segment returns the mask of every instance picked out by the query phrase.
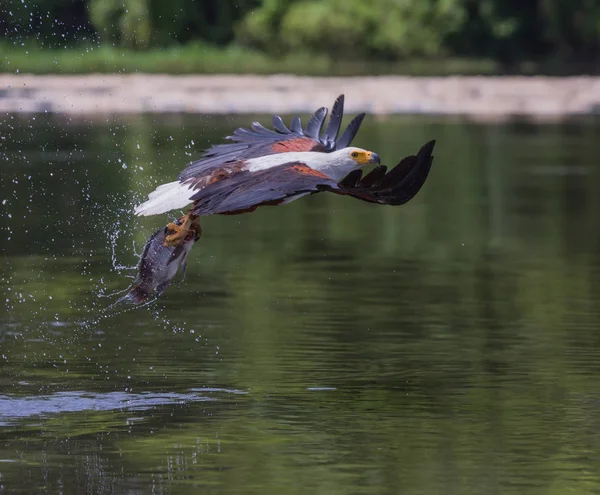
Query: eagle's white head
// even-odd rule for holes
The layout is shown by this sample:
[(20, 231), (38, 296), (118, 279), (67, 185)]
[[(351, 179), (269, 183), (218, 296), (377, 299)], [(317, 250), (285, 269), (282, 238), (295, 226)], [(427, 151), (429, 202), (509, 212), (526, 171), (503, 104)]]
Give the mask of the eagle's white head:
[(329, 153), (321, 153), (315, 162), (310, 164), (311, 167), (320, 171), (335, 180), (340, 180), (353, 170), (360, 167), (372, 164), (380, 164), (380, 158), (377, 153), (360, 148), (354, 147), (348, 147)]

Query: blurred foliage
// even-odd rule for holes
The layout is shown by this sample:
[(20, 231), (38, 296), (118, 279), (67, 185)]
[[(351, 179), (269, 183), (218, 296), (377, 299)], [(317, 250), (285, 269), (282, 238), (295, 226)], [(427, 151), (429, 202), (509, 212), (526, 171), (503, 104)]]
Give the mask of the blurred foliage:
[(112, 42), (121, 42), (122, 45), (132, 47), (146, 47), (150, 44), (152, 35), (149, 2), (145, 0), (90, 0), (89, 7), (90, 18), (93, 25), (98, 31), (101, 37), (105, 37)]
[(240, 31), (247, 40), (266, 50), (276, 47), (285, 50), (308, 50), (318, 53), (322, 51), (344, 57), (371, 56), (396, 60), (406, 56), (423, 55), (438, 55), (442, 53), (444, 41), (447, 36), (461, 27), (465, 14), (459, 0), (428, 1), (418, 2), (391, 0), (381, 0), (370, 3), (359, 1), (328, 0), (289, 2), (285, 10), (265, 6), (258, 11), (258, 15), (246, 17)]
[(34, 3), (25, 0), (12, 2), (9, 8), (0, 10), (0, 33), (14, 41), (36, 40), (42, 47), (62, 47), (84, 41), (142, 50), (154, 47), (167, 47), (192, 41), (222, 46), (232, 43), (259, 50), (271, 57), (299, 53), (318, 54), (337, 59), (355, 60), (359, 58), (394, 61), (425, 56), (435, 60), (446, 57), (473, 57), (497, 60), (507, 70), (526, 62), (544, 62), (575, 66), (580, 63), (592, 67), (598, 64), (600, 49), (600, 2), (593, 0), (539, 0), (535, 2), (511, 0), (380, 0), (369, 2), (358, 0), (173, 0), (166, 2), (159, 0), (40, 0)]
[(385, 74), (435, 75), (460, 74), (491, 74), (500, 72), (499, 64), (491, 60), (478, 59), (448, 58), (436, 61), (418, 58), (394, 61), (358, 59), (352, 60), (334, 58), (324, 54), (311, 54), (307, 52), (292, 52), (276, 57), (256, 48), (245, 48), (233, 43), (223, 47), (194, 42), (162, 48), (153, 48), (142, 51), (104, 45), (100, 46), (88, 45), (66, 50), (57, 48), (32, 51), (31, 47), (15, 47), (8, 42), (0, 43), (0, 72), (44, 74), (68, 74), (132, 72), (179, 74), (250, 73), (254, 74), (291, 73), (319, 76), (341, 76)]

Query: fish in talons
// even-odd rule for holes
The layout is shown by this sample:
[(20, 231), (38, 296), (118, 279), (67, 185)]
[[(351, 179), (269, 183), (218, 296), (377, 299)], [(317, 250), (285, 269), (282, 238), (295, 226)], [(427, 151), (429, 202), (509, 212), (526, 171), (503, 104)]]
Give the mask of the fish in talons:
[(185, 274), (188, 254), (195, 243), (200, 237), (202, 232), (198, 219), (190, 215), (185, 215), (179, 219), (156, 231), (148, 240), (145, 245), (138, 264), (136, 277), (127, 294), (119, 299), (116, 303), (128, 303), (138, 305), (147, 302), (151, 298), (158, 298), (169, 286), (180, 269), (185, 278)]

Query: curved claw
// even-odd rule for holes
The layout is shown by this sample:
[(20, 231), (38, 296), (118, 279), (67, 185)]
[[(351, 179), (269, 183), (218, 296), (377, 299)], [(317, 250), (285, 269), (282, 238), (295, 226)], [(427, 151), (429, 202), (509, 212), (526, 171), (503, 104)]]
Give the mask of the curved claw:
[(189, 235), (192, 234), (196, 235), (197, 233), (193, 226), (195, 219), (192, 219), (190, 215), (186, 214), (176, 221), (169, 223), (166, 227), (171, 233), (165, 237), (164, 246), (167, 247), (178, 246), (188, 239)]

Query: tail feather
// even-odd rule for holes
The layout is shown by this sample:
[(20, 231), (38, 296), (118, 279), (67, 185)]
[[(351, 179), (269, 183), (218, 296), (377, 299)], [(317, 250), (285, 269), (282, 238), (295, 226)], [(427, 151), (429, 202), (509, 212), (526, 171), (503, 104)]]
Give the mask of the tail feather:
[(192, 202), (190, 200), (194, 193), (193, 187), (191, 184), (174, 181), (159, 186), (152, 192), (148, 196), (148, 200), (135, 208), (135, 214), (139, 216), (145, 216), (163, 213), (179, 208), (183, 208)]

